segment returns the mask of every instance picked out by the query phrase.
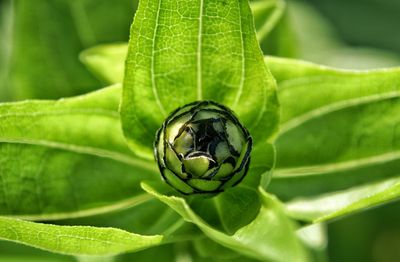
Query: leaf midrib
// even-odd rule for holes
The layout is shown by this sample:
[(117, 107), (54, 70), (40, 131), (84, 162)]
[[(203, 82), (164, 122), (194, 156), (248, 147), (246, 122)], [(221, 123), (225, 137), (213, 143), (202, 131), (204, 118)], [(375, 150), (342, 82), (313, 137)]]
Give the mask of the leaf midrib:
[(149, 161), (143, 160), (138, 158), (134, 158), (126, 154), (119, 153), (114, 151), (106, 150), (94, 147), (84, 146), (64, 143), (47, 140), (36, 140), (8, 138), (0, 138), (0, 143), (19, 144), (23, 144), (40, 146), (68, 151), (75, 153), (81, 154), (85, 154), (94, 156), (98, 157), (107, 158), (136, 167), (140, 167), (146, 169), (150, 171), (157, 172), (157, 169), (153, 163)]
[(157, 15), (156, 13), (155, 24), (153, 34), (152, 45), (151, 66), (150, 71), (151, 69), (150, 75), (151, 73), (151, 81), (153, 94), (160, 110), (163, 115), (166, 116), (166, 112), (164, 107), (159, 97), (156, 83), (155, 68), (155, 55), (156, 41), (159, 24), (159, 19), (161, 8), (161, 0), (159, 0), (158, 2)]
[[(79, 109), (57, 110), (53, 110), (48, 112), (44, 111), (36, 111), (33, 113), (24, 112), (22, 113), (10, 113), (0, 114), (0, 118), (11, 117), (27, 117), (48, 116), (73, 115), (88, 115), (93, 116), (108, 117), (116, 119), (119, 119), (119, 115), (118, 112), (112, 110), (100, 109), (90, 108), (86, 108), (84, 109)], [(1, 105), (0, 109), (2, 109)]]
[(114, 203), (96, 207), (69, 212), (64, 212), (44, 214), (8, 215), (1, 215), (4, 217), (34, 221), (50, 221), (68, 219), (72, 219), (91, 216), (123, 210), (128, 209), (133, 207), (147, 202), (154, 198), (151, 195), (146, 193), (142, 193), (133, 197), (124, 199), (120, 201)]
[(391, 99), (400, 97), (400, 91), (390, 91), (392, 92), (387, 92), (349, 99), (342, 100), (328, 104), (306, 112), (295, 117), (287, 121), (282, 124), (280, 129), (279, 136), (311, 120), (333, 112), (342, 110), (348, 108), (374, 102), (378, 102)]
[(367, 157), (359, 159), (352, 160), (335, 163), (331, 163), (319, 165), (297, 167), (291, 168), (278, 168), (274, 170), (274, 179), (295, 177), (302, 176), (314, 176), (325, 175), (330, 173), (334, 173), (348, 170), (380, 164), (400, 159), (400, 150), (396, 150), (385, 154), (375, 155), (371, 157)]
[(242, 17), (242, 13), (240, 3), (240, 1), (237, 1), (238, 5), (239, 19), (240, 20), (239, 25), (239, 30), (241, 42), (241, 74), (240, 78), (239, 87), (233, 104), (233, 108), (236, 108), (239, 102), (239, 100), (242, 95), (245, 81), (246, 71), (245, 53), (243, 32)]
[(202, 89), (202, 44), (203, 24), (204, 4), (204, 0), (200, 0), (199, 13), (198, 35), (197, 56), (197, 98), (200, 102), (203, 98)]

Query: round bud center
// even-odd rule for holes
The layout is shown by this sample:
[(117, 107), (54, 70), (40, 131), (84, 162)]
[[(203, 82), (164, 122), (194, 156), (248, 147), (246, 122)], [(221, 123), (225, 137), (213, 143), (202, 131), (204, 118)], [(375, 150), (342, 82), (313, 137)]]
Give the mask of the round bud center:
[(168, 117), (159, 131), (156, 140), (155, 155), (164, 179), (171, 185), (187, 195), (195, 192), (214, 192), (221, 191), (228, 187), (236, 185), (246, 174), (249, 162), (252, 141), (248, 132), (239, 122), (229, 109), (210, 101), (194, 102), (178, 109)]

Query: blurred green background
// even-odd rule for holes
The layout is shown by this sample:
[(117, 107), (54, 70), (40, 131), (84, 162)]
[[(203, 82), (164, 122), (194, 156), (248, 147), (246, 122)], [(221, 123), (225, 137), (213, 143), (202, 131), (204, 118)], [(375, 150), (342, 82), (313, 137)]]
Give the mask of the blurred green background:
[[(8, 0), (0, 0), (0, 102), (35, 98), (42, 99), (50, 99), (80, 94), (103, 87), (103, 83), (89, 72), (79, 60), (79, 55), (82, 50), (101, 43), (127, 42), (129, 29), (137, 4), (134, 0)], [(307, 60), (321, 64), (343, 68), (360, 69), (400, 66), (400, 0), (313, 0), (301, 1), (289, 0), (283, 15), (261, 44), (266, 54)], [(327, 261), (394, 262), (400, 261), (400, 203), (393, 203), (330, 223), (327, 227), (328, 236)], [(10, 243), (0, 242), (0, 261), (71, 261), (73, 258), (55, 255)], [(134, 255), (122, 256), (116, 260), (120, 261), (152, 255), (145, 251)], [(168, 255), (168, 247), (161, 247), (159, 252)], [(86, 258), (80, 258), (81, 261), (91, 261)]]

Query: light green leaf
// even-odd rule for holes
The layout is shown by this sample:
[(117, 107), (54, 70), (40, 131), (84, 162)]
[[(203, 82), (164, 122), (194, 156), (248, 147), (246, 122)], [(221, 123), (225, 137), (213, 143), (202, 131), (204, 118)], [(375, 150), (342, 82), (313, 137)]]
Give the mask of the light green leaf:
[[(400, 163), (400, 130), (399, 126), (400, 116), (400, 68), (363, 71), (353, 71), (339, 70), (299, 61), (271, 57), (266, 60), (278, 82), (282, 113), (281, 132), (277, 140), (277, 164), (270, 190), (283, 199), (291, 199), (297, 197), (311, 197), (307, 200), (297, 200), (308, 204), (297, 205), (296, 211), (302, 217), (300, 206), (306, 208), (303, 213), (318, 213), (313, 218), (330, 219), (393, 200), (398, 199), (395, 186), (389, 188), (390, 182), (383, 182), (383, 187), (372, 184), (388, 178), (398, 179)], [(332, 192), (332, 196), (323, 197), (318, 202), (319, 194)], [(338, 205), (323, 204), (328, 198)], [(359, 191), (358, 186), (365, 189)]]
[(357, 187), (353, 187), (349, 189), (337, 192), (314, 197), (296, 199), (287, 203), (288, 214), (297, 219), (316, 223), (333, 219), (351, 214), (367, 208), (375, 207), (389, 202), (399, 200), (400, 196), (400, 177), (385, 180), (381, 182), (369, 184)]
[(131, 207), (127, 209), (119, 210), (115, 212), (109, 212), (88, 217), (82, 217), (56, 221), (57, 224), (62, 225), (76, 225), (102, 227), (112, 228), (116, 228), (143, 235), (164, 235), (163, 243), (172, 243), (198, 239), (204, 236), (200, 230), (194, 225), (186, 222), (175, 212), (157, 199), (153, 198), (145, 203)]
[[(282, 123), (281, 134), (278, 140), (278, 164), (272, 185), (269, 189), (283, 199), (288, 199), (300, 196), (313, 196), (326, 192), (333, 192), (337, 190), (346, 190), (353, 186), (373, 182), (399, 175), (394, 171), (400, 169), (400, 164), (398, 148), (398, 131), (396, 127), (398, 112), (398, 96), (400, 81), (399, 76), (400, 70), (396, 68), (370, 71), (354, 71), (340, 70), (301, 61), (269, 57), (266, 60), (278, 82), (280, 99), (283, 107), (282, 112)], [(296, 190), (292, 190), (295, 184)], [(366, 141), (365, 135), (369, 137)]]
[(278, 108), (274, 81), (263, 62), (262, 55), (255, 34), (252, 14), (248, 2), (244, 0), (212, 1), (182, 1), (162, 0), (154, 1), (144, 0), (140, 2), (131, 31), (131, 36), (126, 65), (121, 113), (124, 132), (131, 147), (143, 157), (151, 158), (154, 135), (168, 114), (173, 110), (190, 102), (211, 99), (230, 107), (249, 130), (256, 144), (266, 141), (276, 130)]
[[(84, 49), (94, 45), (106, 42), (127, 41), (129, 34), (129, 27), (138, 1), (128, 0), (111, 1), (105, 0), (81, 0), (77, 1), (63, 0), (54, 1), (48, 0), (39, 1), (23, 0), (16, 1), (4, 0), (0, 9), (10, 18), (3, 21), (5, 26), (10, 25), (11, 30), (0, 32), (1, 43), (6, 47), (5, 54), (7, 59), (0, 60), (0, 94), (5, 93), (0, 101), (5, 101), (34, 98), (56, 98), (70, 96), (85, 93), (103, 85), (90, 74), (79, 61), (78, 54)], [(5, 7), (10, 4), (10, 10)]]
[(13, 10), (11, 1), (2, 1), (0, 4), (0, 34), (2, 41), (0, 41), (0, 101), (7, 100), (10, 96), (11, 90), (5, 87), (7, 82), (8, 74), (8, 69), (9, 71), (8, 65), (10, 64), (11, 56), (10, 54), (12, 49), (12, 25), (13, 21), (12, 16), (12, 10)]
[[(339, 190), (351, 190), (351, 186), (374, 182), (399, 175), (395, 172), (400, 166), (398, 147), (398, 128), (396, 128), (398, 115), (398, 94), (400, 87), (399, 68), (368, 71), (352, 71), (340, 70), (300, 61), (269, 57), (266, 60), (278, 82), (280, 99), (283, 107), (281, 133), (277, 143), (279, 156), (278, 163), (273, 182), (269, 190), (277, 194), (280, 198), (285, 199), (302, 196), (313, 196), (326, 192), (333, 192)], [(366, 135), (370, 136), (365, 142), (360, 144)], [(263, 155), (257, 153), (252, 156)], [(292, 190), (295, 184), (296, 190)]]
[[(261, 43), (275, 27), (284, 14), (286, 2), (282, 0), (259, 0), (250, 2), (250, 6), (254, 16), (256, 31), (257, 29), (257, 37)], [(265, 19), (268, 17), (270, 19)]]
[(28, 219), (49, 220), (85, 216), (112, 211), (138, 204), (150, 198), (141, 190), (139, 184), (142, 179), (159, 179), (155, 164), (137, 158), (127, 147), (120, 126), (118, 107), (121, 90), (119, 86), (115, 86), (83, 96), (55, 101), (31, 101), (0, 104), (0, 214)]
[[(265, 47), (268, 52), (276, 55), (292, 53), (295, 51), (290, 51), (293, 47), (294, 40), (290, 37), (291, 33), (287, 31), (288, 24), (286, 20), (285, 9), (286, 3), (282, 0), (262, 0), (250, 2), (250, 6), (254, 16), (257, 37), (262, 47)], [(80, 54), (80, 59), (93, 74), (104, 81), (109, 84), (121, 83), (123, 81), (125, 61), (128, 50), (128, 43), (115, 43), (113, 44), (104, 44), (95, 46), (84, 51)], [(271, 33), (274, 37), (267, 37)], [(272, 51), (271, 49), (277, 50)]]
[(282, 0), (260, 0), (251, 2), (251, 8), (253, 12), (257, 33), (257, 37), (264, 54), (287, 57), (295, 57), (297, 53), (297, 40), (295, 38), (287, 11), (286, 1)]
[(95, 46), (91, 48), (85, 50), (79, 55), (80, 59), (91, 72), (99, 78), (110, 84), (122, 83), (124, 75), (125, 64), (125, 60), (127, 55), (128, 49), (128, 43), (114, 43), (112, 44), (107, 44)]
[[(331, 174), (323, 177), (325, 181), (336, 174), (346, 175), (342, 172), (351, 169), (353, 174), (357, 168), (370, 168), (377, 165), (386, 164), (398, 159), (399, 141), (398, 117), (400, 90), (400, 69), (396, 68), (370, 71), (353, 71), (337, 70), (308, 63), (291, 60), (275, 58), (269, 58), (268, 62), (279, 84), (279, 92), (282, 105), (282, 125), (280, 135), (277, 141), (278, 158), (277, 162), (276, 179), (281, 178), (314, 176), (315, 181), (319, 175)], [(301, 103), (296, 102), (293, 97), (300, 98)], [(364, 175), (368, 176), (366, 171)]]
[(328, 243), (328, 234), (327, 225), (324, 223), (317, 223), (302, 227), (297, 230), (297, 234), (304, 244), (308, 247), (310, 252), (310, 256), (312, 257), (311, 261), (320, 262), (326, 262), (329, 260), (327, 251)]
[(163, 239), (162, 235), (144, 236), (113, 228), (102, 228), (79, 226), (61, 226), (36, 223), (15, 219), (0, 217), (0, 239), (11, 241), (58, 253), (74, 255), (113, 255), (123, 253), (136, 251), (153, 246), (159, 245)]
[(93, 74), (107, 83), (111, 84), (120, 83), (123, 81), (123, 77), (125, 65), (125, 60), (127, 55), (128, 45), (127, 43), (117, 43), (113, 44), (109, 44), (99, 45), (85, 50), (79, 55), (80, 59)]
[(261, 205), (260, 211), (252, 222), (240, 228), (234, 234), (229, 235), (214, 228), (209, 225), (193, 211), (187, 202), (182, 198), (175, 196), (169, 196), (161, 194), (152, 186), (147, 183), (142, 183), (142, 187), (148, 192), (169, 206), (177, 212), (187, 221), (196, 224), (209, 238), (226, 247), (230, 248), (247, 256), (262, 260), (283, 261), (306, 261), (306, 255), (295, 234), (295, 229), (293, 224), (287, 217), (282, 209), (281, 205), (276, 199), (260, 189), (259, 194)]

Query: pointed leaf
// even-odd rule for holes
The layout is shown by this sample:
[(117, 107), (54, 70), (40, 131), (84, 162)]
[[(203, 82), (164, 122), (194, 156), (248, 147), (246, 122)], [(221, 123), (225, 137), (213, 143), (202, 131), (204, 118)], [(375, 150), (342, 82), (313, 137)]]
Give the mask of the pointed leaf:
[(210, 99), (230, 107), (249, 130), (254, 138), (255, 144), (265, 141), (276, 131), (277, 117), (277, 102), (274, 81), (263, 62), (262, 56), (255, 34), (252, 14), (248, 2), (244, 0), (212, 1), (202, 1), (141, 0), (131, 31), (131, 36), (126, 65), (121, 113), (124, 133), (134, 151), (144, 157), (152, 158), (152, 146), (155, 134), (165, 118), (171, 111), (190, 102)]
[(400, 178), (396, 178), (388, 179), (377, 183), (373, 183), (356, 187), (341, 191), (324, 195), (297, 199), (287, 203), (288, 213), (294, 218), (315, 223), (334, 219), (354, 213), (364, 209), (370, 208), (400, 199)]
[(162, 235), (144, 236), (113, 228), (102, 228), (79, 226), (61, 226), (36, 223), (15, 219), (0, 217), (0, 239), (11, 241), (31, 246), (58, 253), (73, 255), (113, 255), (128, 252), (136, 251), (160, 244), (163, 239)]

